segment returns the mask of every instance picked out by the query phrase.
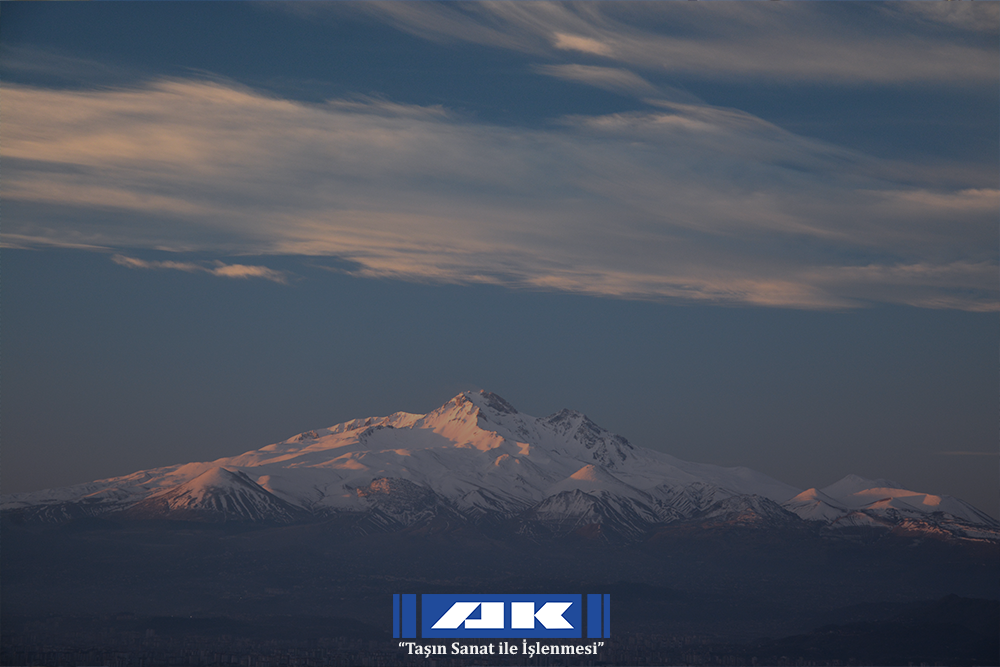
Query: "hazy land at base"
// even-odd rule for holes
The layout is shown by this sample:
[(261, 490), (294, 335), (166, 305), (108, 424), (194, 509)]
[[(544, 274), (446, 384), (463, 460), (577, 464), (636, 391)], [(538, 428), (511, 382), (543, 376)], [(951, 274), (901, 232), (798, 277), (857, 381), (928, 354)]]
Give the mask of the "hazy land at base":
[[(248, 667), (315, 665), (429, 665), (426, 657), (416, 657), (381, 630), (345, 619), (310, 617), (211, 618), (144, 617), (127, 614), (86, 616), (4, 617), (0, 665), (69, 665), (98, 664), (119, 666), (244, 664)], [(884, 665), (915, 664), (940, 665), (994, 665), (999, 652), (994, 632), (1000, 615), (998, 602), (953, 598), (899, 606), (888, 621), (864, 621), (820, 628), (816, 632), (773, 640), (765, 638), (747, 642), (730, 642), (711, 636), (659, 633), (623, 632), (604, 642), (597, 655), (484, 658), (434, 655), (434, 665), (518, 664), (549, 665)], [(972, 614), (976, 616), (972, 625), (954, 622)], [(951, 607), (952, 616), (940, 618), (942, 607)]]
[(623, 664), (651, 658), (665, 664), (780, 664), (783, 657), (820, 664), (997, 663), (996, 632), (983, 634), (982, 626), (997, 628), (1000, 550), (995, 545), (959, 544), (873, 535), (869, 541), (830, 540), (804, 531), (742, 530), (656, 535), (640, 544), (615, 544), (574, 535), (548, 539), (508, 536), (483, 529), (435, 527), (407, 533), (360, 534), (344, 520), (319, 524), (275, 526), (217, 525), (176, 522), (83, 521), (60, 526), (17, 526), (4, 521), (2, 562), (3, 664), (72, 664), (67, 651), (110, 649), (156, 665), (171, 656), (197, 664), (228, 664), (221, 656), (299, 655), (291, 664), (346, 664), (379, 656), (378, 664), (406, 664), (388, 634), (393, 592), (604, 592), (613, 595), (613, 640), (595, 664)]

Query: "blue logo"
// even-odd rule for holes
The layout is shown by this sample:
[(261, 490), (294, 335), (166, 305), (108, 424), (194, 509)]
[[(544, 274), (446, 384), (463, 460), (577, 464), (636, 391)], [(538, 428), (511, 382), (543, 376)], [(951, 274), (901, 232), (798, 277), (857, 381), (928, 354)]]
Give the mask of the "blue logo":
[(393, 638), (418, 638), (418, 626), (420, 631), (419, 637), (424, 639), (439, 638), (473, 639), (494, 638), (584, 638), (610, 638), (610, 595), (591, 594), (507, 595), (483, 594), (395, 594), (393, 598)]

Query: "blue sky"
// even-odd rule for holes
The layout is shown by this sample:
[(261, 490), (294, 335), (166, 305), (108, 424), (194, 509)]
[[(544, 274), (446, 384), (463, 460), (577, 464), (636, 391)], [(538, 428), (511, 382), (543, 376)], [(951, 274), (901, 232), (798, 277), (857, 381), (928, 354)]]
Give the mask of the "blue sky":
[(6, 492), (60, 485), (188, 460), (217, 458), (360, 415), (429, 410), (464, 388), (490, 388), (533, 415), (571, 406), (636, 442), (691, 460), (752, 467), (802, 487), (827, 485), (848, 472), (894, 479), (913, 489), (962, 496), (996, 515), (999, 490), (996, 454), (1000, 72), (997, 5), (990, 3), (701, 4), (681, 3), (263, 3), (7, 4), (1, 25), (3, 203), (3, 487)]

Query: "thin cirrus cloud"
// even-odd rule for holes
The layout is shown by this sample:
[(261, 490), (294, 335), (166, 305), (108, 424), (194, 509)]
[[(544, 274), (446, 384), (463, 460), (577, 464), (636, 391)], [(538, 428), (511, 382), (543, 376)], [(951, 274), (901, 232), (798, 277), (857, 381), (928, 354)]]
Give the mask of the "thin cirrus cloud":
[(533, 68), (538, 73), (566, 80), (578, 82), (614, 92), (632, 95), (638, 97), (661, 94), (660, 90), (654, 85), (632, 72), (625, 69), (575, 64), (565, 64), (563, 65), (538, 65)]
[(677, 103), (704, 105), (704, 101), (690, 92), (662, 83), (656, 85), (631, 71), (623, 68), (576, 64), (561, 64), (553, 65), (536, 64), (530, 68), (536, 73), (597, 88), (622, 95), (643, 99), (646, 103), (662, 106)]
[[(874, 301), (979, 311), (997, 310), (995, 214), (1000, 196), (987, 173), (971, 181), (966, 173), (927, 172), (798, 136), (738, 110), (660, 100), (652, 111), (569, 117), (541, 129), (496, 126), (441, 109), (362, 98), (308, 105), (217, 80), (163, 79), (128, 88), (69, 91), (8, 84), (0, 101), (4, 122), (4, 240), (19, 245), (65, 243), (111, 248), (144, 248), (250, 255), (333, 256), (348, 261), (358, 275), (420, 281), (492, 284), (616, 297), (807, 308), (848, 308)], [(119, 262), (133, 268), (185, 270), (282, 281), (283, 275), (260, 266), (142, 263), (127, 257)], [(614, 78), (617, 74), (590, 70), (585, 76)]]
[(191, 273), (205, 273), (221, 277), (240, 279), (259, 278), (283, 284), (287, 284), (287, 279), (284, 273), (262, 266), (235, 264), (226, 264), (220, 261), (216, 261), (207, 266), (192, 262), (168, 261), (149, 261), (118, 254), (114, 254), (111, 259), (117, 264), (132, 269), (159, 270), (175, 270)]
[(612, 55), (613, 49), (607, 44), (595, 39), (557, 32), (553, 33), (554, 42), (553, 46), (558, 49), (573, 51), (578, 51), (595, 55), (608, 56)]
[[(978, 3), (973, 7), (925, 6), (921, 3), (861, 3), (850, 11), (834, 10), (819, 3), (755, 3), (689, 7), (682, 3), (611, 2), (557, 3), (546, 2), (418, 3), (334, 3), (316, 12), (365, 12), (413, 35), (439, 42), (463, 41), (535, 55), (578, 54), (666, 74), (692, 74), (704, 79), (734, 80), (749, 77), (770, 80), (827, 82), (852, 84), (930, 82), (952, 85), (996, 82), (995, 39), (983, 41), (980, 36), (995, 36), (1000, 28), (1000, 8), (994, 3)], [(941, 36), (938, 25), (962, 30), (965, 34)]]

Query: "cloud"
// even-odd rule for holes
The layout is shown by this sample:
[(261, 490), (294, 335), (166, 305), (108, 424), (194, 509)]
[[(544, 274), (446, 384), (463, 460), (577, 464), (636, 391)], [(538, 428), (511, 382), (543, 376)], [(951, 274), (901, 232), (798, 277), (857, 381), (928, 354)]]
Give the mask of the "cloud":
[(218, 260), (215, 266), (209, 269), (213, 275), (230, 278), (260, 278), (284, 284), (286, 284), (287, 280), (284, 273), (261, 266), (244, 265), (238, 264), (227, 265)]
[(614, 92), (637, 96), (647, 96), (660, 94), (660, 90), (641, 77), (625, 69), (573, 64), (567, 65), (540, 65), (533, 68), (536, 72), (570, 81), (576, 81)]
[(261, 266), (251, 266), (236, 264), (228, 265), (220, 261), (216, 261), (210, 266), (190, 262), (168, 261), (151, 261), (139, 259), (119, 254), (114, 254), (111, 259), (117, 264), (132, 269), (159, 270), (176, 270), (191, 273), (206, 273), (220, 277), (235, 278), (260, 278), (287, 285), (287, 279), (284, 273)]
[(65, 53), (55, 50), (30, 46), (3, 44), (0, 48), (0, 68), (9, 75), (20, 76), (29, 76), (33, 79), (73, 86), (78, 85), (80, 81), (87, 81), (94, 85), (115, 85), (124, 80), (140, 80), (143, 74), (138, 70)]
[[(534, 129), (492, 125), (439, 108), (408, 105), (375, 98), (340, 99), (318, 104), (297, 102), (219, 81), (165, 79), (134, 87), (80, 91), (6, 85), (0, 103), (4, 121), (3, 240), (24, 246), (33, 239), (117, 249), (134, 248), (250, 255), (286, 254), (337, 257), (356, 274), (419, 281), (491, 284), (615, 297), (807, 308), (845, 308), (880, 302), (980, 311), (998, 309), (996, 212), (1000, 203), (994, 175), (928, 171), (926, 166), (894, 163), (797, 135), (739, 110), (660, 100), (652, 111), (572, 117)], [(283, 274), (259, 266), (148, 262), (120, 255), (124, 267), (205, 272), (224, 277), (256, 277), (282, 282)], [(551, 71), (634, 88), (627, 71), (589, 66)]]
[[(620, 64), (652, 72), (723, 80), (754, 79), (852, 84), (933, 82), (948, 85), (995, 84), (998, 70), (995, 37), (1000, 29), (999, 13), (994, 3), (901, 3), (902, 7), (863, 3), (847, 8), (816, 3), (725, 3), (689, 6), (685, 3), (586, 3), (513, 2), (373, 3), (331, 3), (318, 12), (363, 12), (411, 34), (435, 41), (460, 41), (513, 50), (537, 56), (574, 53), (611, 59)], [(939, 30), (942, 25), (952, 30), (946, 34)]]
[(611, 55), (613, 50), (609, 45), (597, 40), (584, 37), (557, 32), (553, 34), (554, 40), (553, 46), (558, 49), (578, 51), (591, 54), (607, 56)]
[(96, 251), (109, 251), (107, 247), (84, 243), (76, 243), (67, 238), (49, 238), (42, 236), (37, 236), (20, 234), (4, 233), (0, 237), (0, 248), (19, 249), (25, 250), (30, 249), (57, 248)]
[(115, 263), (128, 268), (137, 269), (166, 269), (179, 270), (187, 272), (192, 272), (205, 271), (204, 267), (193, 263), (169, 261), (147, 261), (117, 254), (111, 258)]
[(362, 14), (377, 17), (401, 30), (435, 42), (444, 43), (463, 41), (526, 52), (540, 53), (549, 48), (535, 37), (515, 34), (504, 26), (495, 27), (488, 18), (489, 10), (481, 3), (468, 3), (447, 7), (440, 3), (429, 3), (424, 7), (410, 3), (384, 2), (366, 3), (344, 3), (340, 6), (331, 6), (326, 3), (273, 3), (267, 7), (317, 20), (332, 16), (336, 17), (345, 13), (353, 15)]
[(935, 263), (927, 262), (835, 267), (818, 273), (814, 282), (826, 284), (828, 290), (862, 299), (881, 301), (889, 300), (918, 307), (935, 309), (950, 308), (984, 312), (998, 310), (996, 300), (985, 299), (977, 302), (969, 299), (969, 294), (977, 292), (991, 280), (996, 280), (998, 270), (997, 263), (990, 261), (975, 262), (960, 260), (946, 263)]
[(914, 18), (930, 23), (935, 23), (971, 31), (996, 35), (1000, 26), (1000, 7), (995, 3), (929, 3), (912, 2), (908, 3), (887, 3), (879, 8), (888, 14), (909, 14)]

